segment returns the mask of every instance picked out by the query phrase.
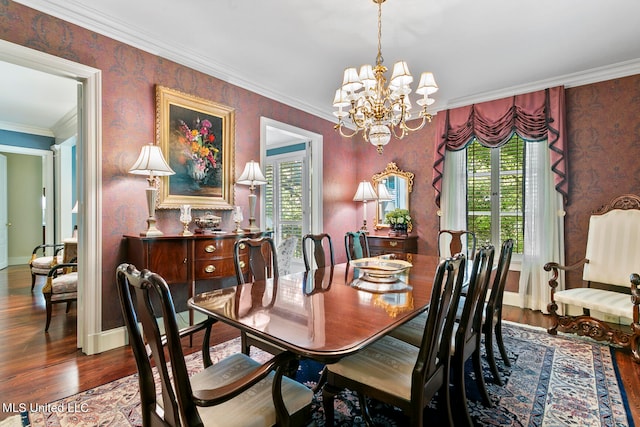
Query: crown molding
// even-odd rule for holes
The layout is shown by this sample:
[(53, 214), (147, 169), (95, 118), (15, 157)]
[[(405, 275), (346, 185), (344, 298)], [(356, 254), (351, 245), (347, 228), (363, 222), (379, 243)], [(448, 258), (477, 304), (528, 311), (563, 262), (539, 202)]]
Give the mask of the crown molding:
[(546, 89), (551, 87), (562, 86), (566, 88), (576, 87), (629, 76), (637, 74), (640, 74), (640, 59), (637, 59), (574, 73), (563, 75), (522, 85), (514, 86), (494, 91), (490, 91), (462, 98), (459, 98), (449, 101), (446, 106), (441, 106), (435, 111), (441, 111), (503, 98), (516, 95), (523, 94)]
[(54, 133), (51, 129), (32, 126), (16, 123), (10, 122), (0, 121), (0, 130), (12, 131), (15, 132), (34, 135), (50, 137), (55, 137)]
[(157, 56), (167, 59), (214, 77), (226, 82), (330, 121), (334, 121), (334, 117), (331, 111), (320, 109), (301, 99), (280, 93), (260, 85), (244, 77), (242, 71), (214, 61), (209, 58), (206, 62), (200, 59), (201, 54), (184, 46), (175, 45), (129, 26), (124, 25), (90, 7), (87, 3), (74, 0), (67, 0), (64, 5), (54, 4), (45, 0), (20, 0), (16, 2), (77, 25)]
[[(66, 0), (64, 5), (54, 4), (46, 0), (15, 0), (16, 2), (80, 26), (152, 54), (175, 62), (255, 93), (282, 103), (331, 122), (336, 122), (328, 102), (326, 108), (312, 105), (302, 99), (271, 90), (254, 82), (243, 76), (242, 70), (233, 69), (224, 64), (200, 60), (202, 55), (183, 46), (177, 46), (120, 23), (90, 7), (84, 2), (76, 0)], [(432, 110), (432, 114), (445, 110), (558, 86), (573, 87), (590, 84), (640, 73), (640, 59), (629, 61), (564, 75), (516, 86), (479, 93), (443, 102), (436, 102)]]

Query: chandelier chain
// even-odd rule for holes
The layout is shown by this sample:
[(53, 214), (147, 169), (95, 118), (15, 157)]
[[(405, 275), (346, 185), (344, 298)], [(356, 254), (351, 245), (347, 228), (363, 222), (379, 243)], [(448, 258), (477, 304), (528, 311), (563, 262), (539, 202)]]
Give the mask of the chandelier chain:
[(381, 50), (382, 28), (382, 1), (379, 1), (378, 4), (378, 51), (377, 55), (376, 62), (377, 65), (381, 65), (383, 63), (383, 59)]

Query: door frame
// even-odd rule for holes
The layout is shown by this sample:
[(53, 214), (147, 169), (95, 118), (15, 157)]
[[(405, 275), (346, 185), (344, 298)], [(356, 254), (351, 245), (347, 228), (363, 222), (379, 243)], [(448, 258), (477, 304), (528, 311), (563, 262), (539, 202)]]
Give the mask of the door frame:
[[(42, 187), (45, 191), (45, 194), (53, 194), (54, 188), (50, 183), (54, 182), (54, 177), (53, 172), (54, 168), (53, 164), (54, 158), (53, 151), (9, 145), (0, 145), (0, 153), (7, 153), (41, 157), (42, 183)], [(55, 220), (55, 209), (53, 203), (47, 203), (45, 210), (45, 223), (48, 225), (45, 230), (45, 243), (49, 244), (53, 243), (57, 240), (54, 235), (54, 231), (57, 227), (54, 226)]]
[(83, 92), (82, 102), (78, 104), (78, 124), (79, 128), (77, 149), (78, 163), (78, 257), (82, 264), (78, 272), (77, 347), (87, 354), (94, 354), (121, 345), (102, 338), (102, 256), (101, 179), (102, 175), (101, 158), (102, 149), (101, 130), (101, 71), (97, 69), (6, 41), (0, 39), (0, 60), (48, 73), (77, 80)]
[[(323, 232), (323, 136), (319, 134), (265, 117), (260, 117), (260, 163), (264, 164), (266, 159), (267, 141), (267, 127), (269, 126), (283, 131), (302, 136), (311, 142), (311, 149), (307, 151), (307, 158), (309, 170), (311, 191), (310, 228), (311, 233), (318, 234)], [(260, 223), (265, 224), (265, 214), (263, 208), (260, 213)], [(264, 192), (261, 192), (261, 207), (265, 204)]]

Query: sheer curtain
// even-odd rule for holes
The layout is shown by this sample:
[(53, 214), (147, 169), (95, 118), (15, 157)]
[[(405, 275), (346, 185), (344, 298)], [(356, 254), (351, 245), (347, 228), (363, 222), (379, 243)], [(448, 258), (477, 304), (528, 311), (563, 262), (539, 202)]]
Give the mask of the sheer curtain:
[(443, 190), (439, 214), (440, 216), (440, 229), (461, 230), (467, 229), (466, 200), (467, 202), (466, 179), (466, 150), (460, 150), (458, 151), (449, 151), (445, 157), (445, 165), (443, 183)]
[(524, 251), (519, 283), (520, 307), (547, 312), (547, 305), (550, 300), (550, 289), (548, 285), (548, 273), (543, 270), (544, 263), (554, 261), (564, 264), (564, 214), (562, 202), (562, 195), (555, 190), (553, 178), (550, 166), (550, 158), (547, 145), (543, 143), (527, 142), (525, 146), (525, 172)]

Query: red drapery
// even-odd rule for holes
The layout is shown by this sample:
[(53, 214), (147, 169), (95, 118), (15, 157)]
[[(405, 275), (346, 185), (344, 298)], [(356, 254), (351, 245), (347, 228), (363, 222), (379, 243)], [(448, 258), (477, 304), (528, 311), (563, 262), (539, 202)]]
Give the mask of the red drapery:
[(547, 141), (550, 149), (551, 163), (556, 189), (562, 194), (566, 204), (568, 193), (568, 181), (565, 151), (565, 103), (563, 86), (540, 91), (458, 108), (444, 111), (436, 115), (437, 130), (432, 183), (436, 193), (436, 202), (439, 207), (444, 169), (444, 160), (445, 150), (454, 151), (464, 149), (475, 136), (483, 146), (494, 148), (505, 144), (515, 132), (522, 138), (529, 141)]

